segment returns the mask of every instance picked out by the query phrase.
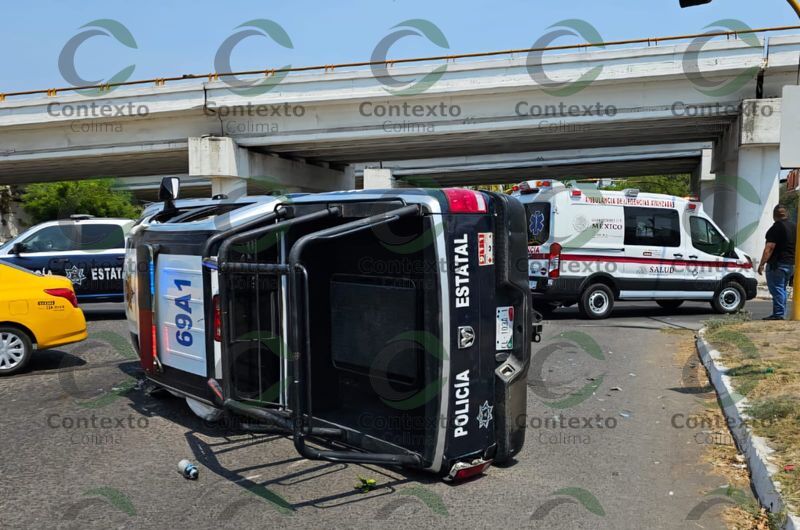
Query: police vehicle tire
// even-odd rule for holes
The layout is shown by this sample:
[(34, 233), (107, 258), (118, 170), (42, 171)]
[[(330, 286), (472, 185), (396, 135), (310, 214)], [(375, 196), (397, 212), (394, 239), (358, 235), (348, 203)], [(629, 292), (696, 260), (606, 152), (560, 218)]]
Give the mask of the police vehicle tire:
[(30, 337), (24, 332), (19, 329), (12, 327), (0, 327), (0, 376), (9, 375), (16, 373), (24, 369), (31, 359), (33, 351), (32, 343)]
[(722, 314), (732, 314), (738, 312), (744, 307), (746, 299), (746, 295), (742, 286), (738, 283), (734, 281), (730, 281), (725, 283), (716, 291), (712, 300), (711, 305), (715, 312)]
[(679, 308), (684, 302), (683, 300), (658, 300), (657, 303), (659, 306), (665, 309), (672, 310)]
[(590, 285), (584, 290), (579, 301), (579, 310), (584, 317), (591, 319), (604, 319), (610, 316), (614, 305), (614, 295), (611, 289), (607, 285), (600, 283)]

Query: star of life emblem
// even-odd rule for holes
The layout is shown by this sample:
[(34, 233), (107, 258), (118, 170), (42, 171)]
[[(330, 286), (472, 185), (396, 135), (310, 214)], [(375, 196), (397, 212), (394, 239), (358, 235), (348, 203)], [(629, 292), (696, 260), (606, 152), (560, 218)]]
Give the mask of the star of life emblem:
[(73, 265), (72, 267), (65, 270), (66, 277), (75, 285), (81, 285), (86, 278), (84, 273), (84, 269), (80, 269)]
[(479, 428), (488, 428), (490, 422), (493, 418), (492, 412), (494, 407), (489, 405), (487, 399), (484, 404), (480, 406), (479, 411), (477, 418), (479, 424)]

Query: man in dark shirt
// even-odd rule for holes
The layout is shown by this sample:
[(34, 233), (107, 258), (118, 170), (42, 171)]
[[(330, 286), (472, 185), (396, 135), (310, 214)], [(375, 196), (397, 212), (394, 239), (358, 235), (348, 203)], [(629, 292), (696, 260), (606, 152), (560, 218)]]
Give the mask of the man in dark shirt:
[(784, 320), (786, 315), (787, 295), (787, 285), (794, 271), (796, 235), (796, 225), (788, 219), (787, 207), (780, 204), (773, 210), (774, 225), (766, 232), (766, 244), (758, 270), (759, 274), (763, 274), (766, 266), (766, 278), (768, 287), (773, 299), (773, 314), (763, 320)]

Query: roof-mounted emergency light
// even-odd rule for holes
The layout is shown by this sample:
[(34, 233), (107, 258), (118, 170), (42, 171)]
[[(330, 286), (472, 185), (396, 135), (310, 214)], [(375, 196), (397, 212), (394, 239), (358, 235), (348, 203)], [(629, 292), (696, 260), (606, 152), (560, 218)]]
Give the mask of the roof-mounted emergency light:
[(443, 190), (447, 199), (451, 213), (487, 213), (487, 205), (484, 196), (479, 192), (457, 188), (448, 188)]
[(628, 197), (634, 198), (638, 196), (639, 194), (639, 189), (625, 189), (624, 192), (625, 196)]

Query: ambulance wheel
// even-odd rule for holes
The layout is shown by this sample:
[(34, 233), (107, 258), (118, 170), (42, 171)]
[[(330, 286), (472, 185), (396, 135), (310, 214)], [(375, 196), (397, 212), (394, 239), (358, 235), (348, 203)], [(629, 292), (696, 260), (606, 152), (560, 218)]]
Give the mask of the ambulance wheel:
[(682, 300), (657, 300), (657, 304), (664, 309), (673, 310), (678, 308), (685, 302)]
[(29, 336), (24, 332), (16, 328), (8, 327), (0, 327), (0, 376), (10, 375), (23, 370), (30, 360), (32, 356), (33, 350), (32, 343)]
[(611, 315), (614, 304), (614, 295), (611, 289), (605, 284), (597, 283), (586, 288), (582, 294), (579, 303), (579, 310), (584, 317), (591, 319), (604, 319)]
[(741, 285), (736, 282), (731, 281), (724, 284), (717, 290), (711, 303), (711, 305), (715, 312), (722, 314), (732, 314), (738, 312), (744, 307), (746, 298), (745, 292)]

